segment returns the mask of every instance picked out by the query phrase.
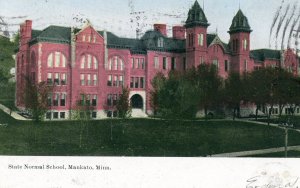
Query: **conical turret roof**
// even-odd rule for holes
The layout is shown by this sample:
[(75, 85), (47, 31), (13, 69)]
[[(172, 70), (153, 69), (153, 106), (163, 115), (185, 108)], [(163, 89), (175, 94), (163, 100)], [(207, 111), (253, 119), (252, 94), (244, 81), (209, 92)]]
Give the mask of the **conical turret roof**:
[(197, 0), (196, 0), (194, 4), (191, 9), (190, 9), (188, 13), (188, 17), (186, 21), (185, 27), (188, 28), (196, 26), (201, 26), (208, 27), (209, 25), (209, 24), (203, 10), (199, 4)]
[(231, 27), (230, 27), (229, 31), (230, 35), (231, 33), (242, 32), (252, 32), (252, 31), (249, 24), (247, 17), (245, 16), (241, 10), (240, 9), (234, 17), (232, 21)]

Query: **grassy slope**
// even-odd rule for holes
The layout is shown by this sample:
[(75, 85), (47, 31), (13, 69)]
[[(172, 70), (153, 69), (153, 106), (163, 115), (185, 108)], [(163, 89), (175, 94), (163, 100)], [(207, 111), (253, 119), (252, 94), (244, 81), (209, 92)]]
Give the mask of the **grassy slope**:
[(14, 49), (15, 51), (16, 47), (14, 44), (15, 43), (10, 42), (9, 39), (8, 39), (1, 37), (0, 38), (0, 69), (5, 75), (6, 76), (10, 76), (9, 73), (10, 69), (15, 66), (15, 63), (12, 57), (13, 54), (15, 54)]
[[(90, 155), (113, 156), (204, 156), (209, 154), (247, 150), (261, 149), (282, 146), (284, 145), (284, 136), (282, 130), (274, 128), (246, 123), (226, 121), (216, 122), (211, 121), (207, 122), (192, 122), (176, 121), (154, 120), (139, 119), (125, 120), (105, 120), (89, 122), (88, 129), (85, 129), (83, 136), (83, 147), (79, 148), (79, 138), (81, 126), (81, 122), (43, 122), (38, 125), (33, 125), (32, 122), (20, 122), (12, 119), (0, 111), (0, 123), (9, 123), (8, 128), (0, 127), (0, 154), (9, 155)], [(300, 145), (299, 133), (294, 132), (290, 132), (289, 139), (290, 145)], [(113, 140), (111, 140), (111, 124), (112, 125)]]

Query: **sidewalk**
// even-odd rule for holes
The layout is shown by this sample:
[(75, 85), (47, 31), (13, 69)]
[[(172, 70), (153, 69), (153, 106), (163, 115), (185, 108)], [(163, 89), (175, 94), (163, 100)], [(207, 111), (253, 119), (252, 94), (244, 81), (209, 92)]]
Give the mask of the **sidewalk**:
[(22, 116), (18, 114), (14, 111), (12, 111), (11, 115), (10, 113), (10, 109), (5, 106), (1, 104), (0, 105), (0, 109), (4, 111), (6, 113), (12, 117), (17, 120), (29, 120), (27, 119)]
[[(211, 157), (239, 157), (255, 155), (264, 154), (270, 153), (281, 152), (285, 151), (285, 147), (280, 147), (278, 148), (274, 148), (258, 150), (247, 151), (237, 152), (227, 153), (211, 155)], [(288, 149), (288, 151), (293, 150), (300, 151), (300, 146), (289, 146)]]

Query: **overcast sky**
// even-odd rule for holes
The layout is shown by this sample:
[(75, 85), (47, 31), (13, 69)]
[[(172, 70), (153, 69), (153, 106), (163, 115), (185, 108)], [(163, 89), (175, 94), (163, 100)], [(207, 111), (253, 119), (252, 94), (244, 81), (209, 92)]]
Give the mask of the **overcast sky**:
[[(127, 37), (136, 37), (136, 28), (142, 29), (141, 34), (147, 30), (152, 28), (153, 23), (167, 23), (169, 27), (169, 34), (171, 37), (171, 26), (180, 24), (186, 20), (188, 10), (194, 2), (194, 0), (122, 0), (6, 0), (0, 0), (0, 5), (1, 9), (0, 16), (4, 16), (5, 21), (11, 24), (16, 24), (22, 22), (26, 19), (33, 19), (33, 29), (42, 29), (50, 25), (74, 26), (78, 27), (83, 25), (82, 21), (88, 18), (97, 30), (101, 30), (105, 29), (111, 31), (120, 36)], [(207, 18), (210, 24), (208, 31), (213, 34), (217, 31), (219, 36), (224, 42), (228, 42), (229, 36), (227, 32), (230, 26), (233, 17), (239, 9), (239, 1), (241, 9), (247, 17), (253, 31), (251, 35), (252, 39), (251, 49), (268, 48), (269, 32), (272, 21), (276, 11), (281, 4), (282, 0), (205, 0), (204, 9)], [(283, 4), (285, 6), (298, 0), (285, 0)], [(13, 31), (17, 30), (17, 26), (12, 26), (8, 29)], [(10, 17), (25, 16), (27, 17), (13, 19)], [(199, 4), (203, 7), (203, 0), (198, 0)]]

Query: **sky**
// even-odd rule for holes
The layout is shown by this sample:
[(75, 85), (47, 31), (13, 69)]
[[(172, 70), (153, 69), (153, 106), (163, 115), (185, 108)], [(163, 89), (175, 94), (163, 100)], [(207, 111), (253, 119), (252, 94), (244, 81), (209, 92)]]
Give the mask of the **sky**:
[[(144, 32), (153, 28), (153, 23), (164, 23), (168, 25), (168, 35), (171, 36), (171, 28), (175, 25), (182, 25), (186, 20), (189, 8), (193, 5), (194, 0), (152, 0), (150, 1), (142, 0), (45, 0), (0, 0), (0, 16), (4, 18), (5, 22), (10, 24), (9, 31), (17, 31), (18, 26), (13, 24), (19, 24), (23, 22), (27, 19), (33, 20), (33, 29), (43, 29), (50, 25), (73, 26), (80, 27), (84, 25), (83, 21), (89, 19), (93, 26), (98, 30), (103, 30), (105, 29), (123, 37), (135, 38), (137, 29), (141, 30), (137, 34), (141, 37)], [(208, 33), (217, 33), (223, 42), (228, 42), (229, 36), (228, 31), (234, 16), (240, 8), (247, 17), (253, 31), (251, 34), (251, 49), (265, 48), (269, 47), (270, 28), (276, 11), (281, 5), (285, 6), (297, 2), (297, 0), (203, 0), (197, 0), (202, 7), (204, 3), (204, 11), (209, 22), (211, 24), (208, 29)], [(274, 44), (271, 48), (275, 48)], [(272, 41), (275, 40), (273, 36)]]

